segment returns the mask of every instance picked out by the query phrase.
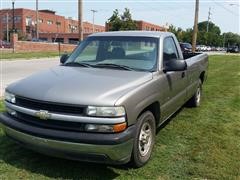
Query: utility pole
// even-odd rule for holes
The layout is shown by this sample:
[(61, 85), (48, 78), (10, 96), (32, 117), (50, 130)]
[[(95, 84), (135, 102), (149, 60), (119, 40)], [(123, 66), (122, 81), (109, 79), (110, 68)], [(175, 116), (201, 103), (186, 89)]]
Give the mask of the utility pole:
[(195, 14), (194, 23), (194, 27), (192, 41), (192, 51), (195, 52), (196, 46), (197, 37), (198, 29), (198, 21), (199, 7), (199, 0), (196, 0), (195, 5)]
[(7, 42), (9, 42), (9, 14), (7, 12), (6, 17), (6, 18), (7, 28), (6, 26), (7, 30)]
[(36, 0), (36, 38), (38, 41), (39, 37), (39, 19), (38, 6), (38, 0)]
[(79, 41), (82, 41), (83, 39), (83, 5), (82, 0), (78, 0), (78, 22), (79, 36)]
[(14, 8), (15, 4), (15, 0), (12, 0), (12, 21), (13, 25), (12, 23), (12, 30), (14, 34), (16, 32), (15, 27), (15, 6)]
[(207, 34), (209, 31), (209, 24), (211, 17), (209, 16), (213, 15), (211, 13), (211, 7), (209, 7), (208, 16), (207, 30)]
[(92, 24), (93, 28), (93, 34), (95, 31), (95, 25), (94, 20), (95, 22), (95, 13), (98, 11), (96, 10), (91, 10), (93, 13), (93, 20)]

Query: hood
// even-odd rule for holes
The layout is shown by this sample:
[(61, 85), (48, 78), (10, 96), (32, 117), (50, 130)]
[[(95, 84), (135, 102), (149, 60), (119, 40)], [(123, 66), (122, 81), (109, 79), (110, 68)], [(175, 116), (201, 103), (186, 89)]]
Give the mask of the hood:
[(32, 99), (53, 102), (72, 104), (85, 105), (90, 105), (109, 106), (114, 105), (117, 100), (122, 96), (136, 87), (152, 79), (152, 73), (148, 72), (142, 72), (130, 71), (118, 70), (99, 68), (90, 68), (74, 67), (58, 66), (42, 72), (33, 75), (27, 78), (17, 82), (11, 85), (7, 88), (8, 91), (16, 95)]

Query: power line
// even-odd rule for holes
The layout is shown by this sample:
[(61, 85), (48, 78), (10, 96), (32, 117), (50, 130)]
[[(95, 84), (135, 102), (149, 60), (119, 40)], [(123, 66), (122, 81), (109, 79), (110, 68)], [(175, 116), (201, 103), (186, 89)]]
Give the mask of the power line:
[(215, 4), (224, 9), (230, 13), (236, 16), (240, 16), (239, 15), (233, 12), (220, 3), (214, 0), (212, 0)]

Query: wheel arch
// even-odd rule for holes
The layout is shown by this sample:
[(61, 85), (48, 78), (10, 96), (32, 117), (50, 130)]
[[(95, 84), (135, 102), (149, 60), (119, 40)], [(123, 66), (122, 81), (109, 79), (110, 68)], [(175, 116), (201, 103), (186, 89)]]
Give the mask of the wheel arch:
[(157, 128), (160, 122), (160, 113), (161, 115), (160, 108), (160, 103), (157, 101), (156, 101), (152, 103), (146, 107), (138, 114), (137, 118), (139, 118), (144, 112), (148, 111), (152, 112), (153, 115), (155, 119), (155, 121), (156, 126)]
[(205, 71), (204, 71), (200, 73), (199, 79), (200, 79), (202, 83), (204, 82), (206, 77), (205, 76)]

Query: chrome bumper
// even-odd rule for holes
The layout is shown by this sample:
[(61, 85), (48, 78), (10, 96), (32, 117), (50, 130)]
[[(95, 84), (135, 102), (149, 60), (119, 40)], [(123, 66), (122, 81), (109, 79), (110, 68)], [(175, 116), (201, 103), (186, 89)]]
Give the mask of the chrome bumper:
[(68, 159), (78, 160), (92, 162), (108, 163), (115, 164), (122, 164), (126, 163), (130, 160), (133, 144), (133, 138), (127, 141), (120, 144), (112, 145), (100, 145), (92, 144), (78, 143), (62, 141), (38, 137), (28, 134), (26, 134), (8, 127), (1, 123), (0, 124), (6, 134), (6, 135), (28, 148), (38, 152), (57, 157), (60, 157)]
[[(51, 113), (48, 119), (56, 120), (60, 121), (79, 122), (84, 123), (103, 124), (116, 124), (126, 122), (126, 121), (125, 117), (108, 118), (102, 117), (92, 117), (82, 116), (70, 115), (55, 113)], [(9, 109), (19, 112), (36, 117), (36, 113), (40, 112), (39, 111), (22, 107), (12, 104), (6, 101), (5, 102), (6, 108)]]

